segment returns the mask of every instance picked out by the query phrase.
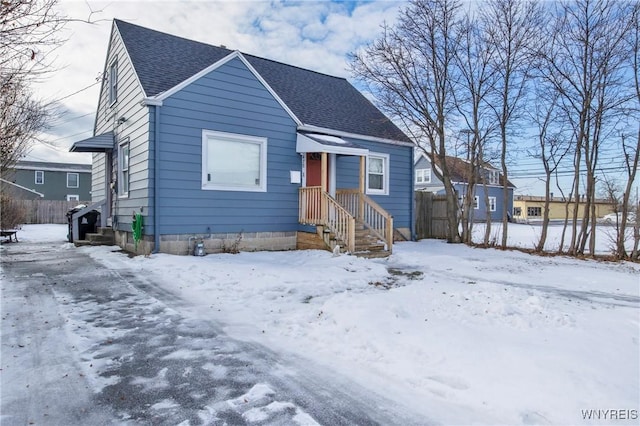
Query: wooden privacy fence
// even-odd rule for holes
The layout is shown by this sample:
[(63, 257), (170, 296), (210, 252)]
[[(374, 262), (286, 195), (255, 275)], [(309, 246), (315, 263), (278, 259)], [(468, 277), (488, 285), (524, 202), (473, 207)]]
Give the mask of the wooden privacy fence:
[(415, 229), (418, 239), (432, 238), (441, 239), (446, 239), (448, 226), (446, 203), (446, 195), (436, 195), (430, 192), (415, 191), (416, 223)]
[(69, 210), (80, 204), (87, 204), (87, 202), (56, 200), (14, 200), (9, 201), (18, 208), (23, 209), (25, 216), (25, 224), (67, 224), (68, 220), (66, 214)]

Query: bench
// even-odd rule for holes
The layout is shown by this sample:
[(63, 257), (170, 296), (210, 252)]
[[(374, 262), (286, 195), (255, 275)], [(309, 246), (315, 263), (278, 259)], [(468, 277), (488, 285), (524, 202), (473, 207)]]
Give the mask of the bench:
[(12, 242), (13, 241), (18, 242), (17, 235), (17, 230), (3, 230), (1, 231), (0, 232), (0, 236), (5, 238), (8, 237), (8, 242)]

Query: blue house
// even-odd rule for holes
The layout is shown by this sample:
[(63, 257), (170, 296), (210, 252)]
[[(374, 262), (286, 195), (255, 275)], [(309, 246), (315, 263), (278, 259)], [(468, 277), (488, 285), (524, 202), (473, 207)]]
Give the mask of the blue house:
[(118, 245), (131, 249), (133, 216), (143, 218), (143, 250), (187, 254), (201, 241), (208, 252), (225, 250), (234, 244), (241, 250), (282, 250), (311, 247), (332, 249), (337, 245), (345, 251), (390, 254), (394, 238), (411, 238), (413, 207), (413, 142), (345, 79), (166, 34), (114, 19), (104, 70), (93, 137), (74, 143), (71, 152), (93, 152), (92, 185), (93, 208), (101, 210), (101, 225), (114, 228)]
[[(485, 162), (476, 182), (474, 189), (474, 199), (472, 216), (474, 221), (485, 221), (489, 212), (492, 221), (501, 221), (503, 204), (507, 203), (507, 210), (511, 216), (513, 209), (513, 197), (515, 186), (509, 181), (505, 179), (498, 169)], [(421, 155), (415, 160), (414, 185), (416, 191), (427, 191), (439, 194), (445, 194), (443, 182), (437, 177), (442, 175), (440, 169), (437, 164), (433, 165), (426, 155)], [(459, 158), (447, 156), (446, 160), (448, 169), (461, 206), (464, 198), (468, 191), (467, 162)], [(505, 199), (503, 190), (505, 183), (508, 187), (508, 195)]]
[(40, 199), (49, 200), (86, 201), (90, 200), (91, 178), (91, 165), (20, 160), (9, 173), (8, 179), (18, 187), (22, 187), (31, 190), (32, 194), (28, 195), (24, 191), (20, 191), (21, 194), (30, 197), (35, 193), (40, 195)]

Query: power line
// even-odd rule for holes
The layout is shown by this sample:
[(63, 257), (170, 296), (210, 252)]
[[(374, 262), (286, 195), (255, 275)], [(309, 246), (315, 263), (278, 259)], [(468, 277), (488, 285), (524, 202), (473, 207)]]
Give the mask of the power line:
[(82, 92), (87, 90), (92, 87), (100, 83), (102, 79), (98, 79), (97, 81), (91, 84), (90, 85), (78, 90), (77, 91), (62, 97), (56, 100), (58, 102), (68, 98), (76, 95)]
[(86, 117), (95, 113), (94, 111), (87, 113), (82, 115), (71, 118), (64, 121), (59, 122), (54, 125), (58, 126), (61, 126), (68, 123), (76, 120), (82, 118)]

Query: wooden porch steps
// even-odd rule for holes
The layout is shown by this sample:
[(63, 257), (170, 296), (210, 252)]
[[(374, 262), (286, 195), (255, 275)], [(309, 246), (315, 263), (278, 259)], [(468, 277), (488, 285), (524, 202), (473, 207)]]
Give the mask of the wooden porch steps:
[(77, 240), (73, 242), (76, 247), (83, 246), (110, 245), (115, 245), (115, 236), (114, 231), (110, 228), (98, 228), (96, 233), (87, 233), (84, 240)]
[[(355, 240), (355, 250), (352, 254), (359, 257), (376, 258), (388, 257), (391, 253), (387, 250), (385, 250), (385, 244), (381, 241), (373, 234), (361, 223), (356, 223)], [(337, 238), (334, 233), (328, 233), (327, 238), (328, 236), (327, 248), (331, 250), (338, 244), (341, 246), (341, 251), (345, 252), (345, 244)]]

